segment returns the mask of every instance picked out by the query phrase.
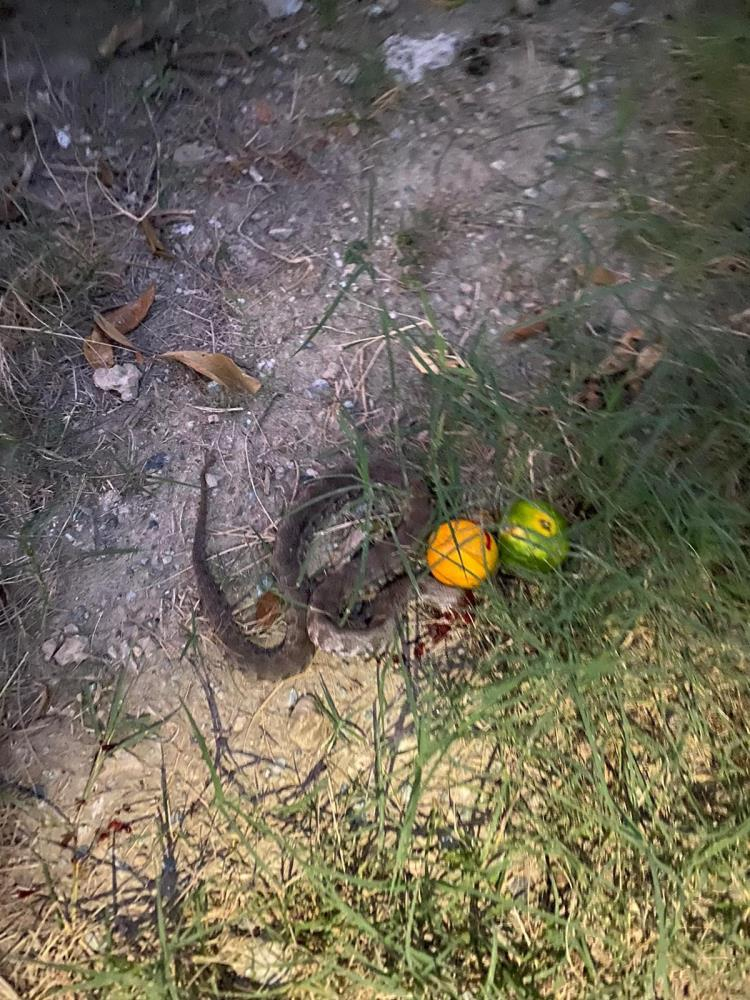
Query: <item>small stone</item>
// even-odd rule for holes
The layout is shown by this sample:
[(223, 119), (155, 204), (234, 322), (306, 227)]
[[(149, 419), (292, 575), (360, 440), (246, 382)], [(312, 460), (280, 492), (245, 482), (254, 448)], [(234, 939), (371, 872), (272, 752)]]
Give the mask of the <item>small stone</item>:
[(602, 167), (594, 169), (594, 177), (599, 181), (603, 182), (608, 181), (611, 177), (609, 171)]
[(453, 317), (455, 321), (459, 322), (464, 319), (467, 313), (466, 307), (458, 303), (453, 309)]
[(581, 76), (578, 70), (574, 68), (570, 68), (565, 70), (563, 82), (559, 97), (562, 103), (574, 103), (584, 97), (586, 93), (586, 89), (581, 82)]
[(616, 15), (624, 17), (632, 14), (634, 9), (631, 3), (627, 2), (624, 0), (617, 0), (610, 5), (610, 11)]
[(293, 235), (294, 231), (291, 227), (273, 227), (268, 230), (268, 235), (273, 239), (279, 241), (286, 241)]
[(572, 46), (567, 46), (560, 50), (557, 56), (557, 61), (559, 65), (568, 68), (573, 68), (577, 54), (576, 49)]
[(86, 641), (80, 635), (72, 635), (66, 638), (54, 655), (54, 659), (57, 664), (63, 667), (77, 664), (86, 659), (88, 654)]
[(50, 662), (58, 648), (59, 641), (55, 639), (47, 639), (42, 645), (41, 649), (45, 662)]
[(214, 424), (219, 422), (219, 415), (217, 414), (209, 414), (207, 422), (210, 424)]
[(216, 80), (215, 84), (218, 89), (223, 89), (227, 86), (228, 82), (228, 77), (225, 75), (220, 75)]
[(473, 295), (474, 291), (474, 285), (468, 282), (462, 282), (459, 286), (460, 292), (464, 295)]
[(377, 19), (384, 18), (393, 14), (396, 10), (398, 6), (399, 0), (380, 0), (380, 2), (370, 4), (366, 10), (366, 14), (371, 19)]
[(59, 146), (64, 150), (69, 148), (72, 140), (69, 132), (65, 129), (57, 129), (55, 135)]
[(212, 145), (198, 142), (189, 142), (179, 145), (174, 151), (172, 157), (175, 164), (179, 166), (195, 166), (209, 161), (215, 157), (218, 151), (216, 147)]
[(218, 476), (213, 473), (209, 472), (205, 475), (206, 486), (210, 489), (215, 489), (219, 485), (220, 479)]
[(79, 632), (78, 626), (73, 623), (69, 623), (64, 626), (63, 630), (63, 634), (67, 636), (73, 635), (77, 635)]
[(302, 6), (302, 0), (263, 0), (264, 5), (270, 18), (275, 19), (279, 19), (289, 17), (299, 12)]
[(308, 398), (319, 398), (321, 399), (329, 397), (331, 393), (331, 386), (327, 379), (321, 378), (313, 380), (307, 391)]
[(131, 401), (136, 398), (141, 377), (140, 371), (132, 362), (120, 365), (116, 365), (111, 368), (96, 368), (93, 375), (94, 384), (99, 388), (106, 391), (115, 391), (123, 401)]
[(293, 742), (302, 750), (310, 751), (319, 747), (327, 737), (330, 728), (328, 719), (320, 713), (315, 698), (308, 693), (298, 698), (290, 714), (289, 721), (289, 734)]
[(529, 187), (523, 190), (523, 196), (527, 198), (532, 200), (537, 198), (539, 193), (537, 189), (533, 187)]
[(149, 457), (144, 464), (143, 468), (143, 472), (148, 473), (162, 471), (169, 461), (169, 455), (165, 452), (157, 452)]
[(507, 161), (501, 158), (495, 160), (490, 163), (490, 168), (498, 172), (501, 172), (505, 170), (507, 166)]
[(570, 132), (568, 133), (561, 133), (556, 137), (555, 141), (560, 147), (565, 148), (580, 149), (582, 145), (582, 139), (579, 133), (575, 132)]

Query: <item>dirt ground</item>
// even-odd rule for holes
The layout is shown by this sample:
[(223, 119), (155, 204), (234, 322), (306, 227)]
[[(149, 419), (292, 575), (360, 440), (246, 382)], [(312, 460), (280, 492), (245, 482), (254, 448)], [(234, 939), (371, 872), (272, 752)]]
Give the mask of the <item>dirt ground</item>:
[[(253, 681), (225, 665), (200, 618), (189, 559), (200, 465), (206, 446), (222, 456), (212, 491), (212, 545), (233, 596), (251, 605), (268, 584), (266, 562), (277, 519), (304, 479), (316, 474), (347, 446), (350, 426), (377, 443), (397, 425), (418, 450), (424, 447), (424, 381), (398, 336), (392, 354), (380, 324), (385, 309), (393, 329), (428, 345), (437, 328), (459, 356), (479, 338), (491, 348), (504, 392), (520, 396), (546, 373), (545, 337), (507, 344), (505, 332), (572, 292), (575, 266), (607, 239), (595, 222), (617, 193), (608, 151), (635, 64), (661, 57), (664, 17), (680, 13), (673, 4), (553, 1), (525, 19), (497, 0), (453, 4), (413, 0), (391, 4), (344, 3), (330, 28), (307, 4), (292, 18), (270, 20), (261, 4), (243, 0), (144, 6), (142, 26), (106, 59), (96, 51), (114, 25), (133, 26), (131, 4), (92, 1), (60, 16), (56, 4), (32, 0), (4, 10), (2, 180), (7, 187), (30, 164), (17, 195), (23, 213), (0, 234), (6, 282), (21, 282), (13, 254), (41, 218), (67, 250), (54, 281), (66, 309), (52, 327), (53, 353), (27, 329), (48, 330), (44, 309), (31, 310), (3, 351), (3, 375), (34, 387), (30, 426), (53, 413), (57, 429), (55, 454), (66, 466), (64, 491), (35, 480), (34, 495), (25, 493), (22, 450), (7, 449), (4, 556), (6, 721), (1, 746), (3, 780), (27, 805), (5, 814), (3, 912), (6, 944), (37, 921), (49, 882), (79, 881), (78, 896), (97, 903), (115, 828), (120, 876), (135, 885), (159, 868), (147, 834), (155, 827), (166, 771), (174, 814), (185, 818), (202, 789), (200, 750), (184, 708), (231, 773), (241, 773), (259, 794), (305, 787), (330, 734), (330, 725), (301, 696), (326, 688), (341, 714), (366, 730), (378, 680), (373, 663), (342, 666), (320, 654), (305, 675), (277, 685)], [(132, 338), (143, 355), (135, 400), (97, 389), (81, 348), (94, 314), (133, 300), (153, 281), (156, 301)], [(461, 37), (454, 60), (413, 83), (384, 72), (381, 43), (395, 34), (432, 38), (443, 31)], [(224, 351), (263, 384), (256, 396), (238, 396), (158, 355), (174, 350)], [(491, 448), (466, 445), (467, 502), (493, 507), (503, 496)], [(394, 741), (406, 738), (401, 675), (387, 671), (385, 685)], [(367, 742), (327, 761), (334, 784), (369, 765)], [(151, 721), (160, 725), (132, 746), (102, 754), (102, 732), (111, 744)], [(153, 218), (166, 253), (155, 257), (138, 222), (155, 203)], [(632, 319), (603, 295), (599, 309), (612, 330), (628, 328)], [(128, 691), (115, 729), (106, 723), (118, 674)], [(36, 559), (47, 591), (43, 612), (30, 598)], [(34, 514), (34, 555), (16, 542)], [(364, 240), (372, 268), (351, 283)], [(445, 778), (457, 804), (465, 792), (455, 773)]]

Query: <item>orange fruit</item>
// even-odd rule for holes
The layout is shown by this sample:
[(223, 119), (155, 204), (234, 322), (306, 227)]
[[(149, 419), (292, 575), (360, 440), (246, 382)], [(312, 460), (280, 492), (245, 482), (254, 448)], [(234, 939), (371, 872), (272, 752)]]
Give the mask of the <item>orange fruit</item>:
[(492, 574), (498, 565), (499, 555), (497, 544), (492, 535), (475, 522), (463, 519), (455, 519), (440, 525), (429, 538), (426, 559), (429, 570), (437, 580), (445, 585), (467, 589), (472, 589)]

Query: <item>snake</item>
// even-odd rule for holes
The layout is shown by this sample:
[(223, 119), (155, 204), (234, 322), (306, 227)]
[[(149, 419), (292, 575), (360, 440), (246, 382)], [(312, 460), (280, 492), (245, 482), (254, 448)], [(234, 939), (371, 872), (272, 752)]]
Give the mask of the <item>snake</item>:
[[(318, 583), (305, 570), (305, 553), (317, 525), (330, 512), (366, 489), (356, 465), (343, 465), (308, 483), (280, 520), (272, 552), (272, 568), (280, 595), (285, 604), (285, 635), (280, 643), (271, 647), (261, 645), (239, 627), (226, 596), (210, 572), (207, 551), (209, 492), (207, 474), (216, 457), (211, 451), (206, 455), (200, 479), (200, 494), (193, 537), (192, 560), (201, 607), (215, 638), (236, 667), (259, 680), (280, 680), (305, 671), (318, 648), (344, 658), (374, 656), (388, 645), (410, 600), (414, 597), (414, 573), (409, 570), (408, 557), (425, 537), (433, 521), (434, 507), (429, 487), (421, 476), (411, 479), (399, 524), (384, 540), (364, 544), (343, 565), (324, 574)], [(392, 489), (404, 489), (404, 479), (400, 467), (390, 459), (377, 457), (368, 462), (368, 482)], [(463, 594), (430, 578), (419, 585), (418, 598), (441, 608), (457, 607)], [(354, 595), (365, 590), (375, 592), (342, 623)]]

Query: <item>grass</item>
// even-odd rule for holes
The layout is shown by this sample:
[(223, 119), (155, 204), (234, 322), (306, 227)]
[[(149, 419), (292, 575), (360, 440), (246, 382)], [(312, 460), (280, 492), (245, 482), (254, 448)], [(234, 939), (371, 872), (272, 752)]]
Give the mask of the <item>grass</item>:
[[(711, 192), (721, 157), (713, 139), (695, 132), (714, 169), (695, 156), (681, 160), (700, 209), (654, 239), (653, 206), (632, 191), (613, 221), (632, 237), (645, 268), (665, 257), (677, 263), (659, 276), (655, 298), (694, 309), (688, 326), (653, 325), (665, 354), (632, 402), (616, 378), (604, 387), (603, 407), (592, 412), (575, 400), (583, 379), (607, 351), (581, 330), (591, 301), (583, 294), (552, 328), (551, 368), (544, 384), (517, 401), (495, 379), (491, 342), (478, 335), (460, 368), (424, 376), (426, 407), (412, 433), (427, 432), (427, 463), (445, 516), (460, 512), (492, 482), (498, 509), (517, 496), (540, 495), (562, 509), (572, 523), (572, 554), (562, 572), (538, 579), (498, 578), (476, 611), (480, 642), (469, 651), (469, 669), (419, 655), (406, 636), (395, 668), (379, 669), (367, 729), (338, 709), (335, 692), (325, 687), (325, 715), (334, 722), (326, 753), (288, 794), (264, 795), (216, 756), (198, 722), (188, 717), (208, 788), (190, 816), (175, 817), (165, 782), (158, 843), (149, 845), (151, 872), (135, 901), (132, 926), (116, 920), (115, 902), (51, 907), (39, 932), (58, 941), (53, 955), (41, 949), (19, 979), (76, 985), (76, 995), (113, 998), (302, 997), (744, 997), (750, 989), (748, 854), (750, 827), (750, 696), (747, 613), (750, 572), (750, 385), (745, 341), (727, 326), (724, 299), (740, 296), (741, 270), (717, 278), (707, 267), (716, 256), (742, 256), (736, 219)], [(687, 63), (686, 102), (703, 110), (717, 99), (711, 81), (695, 78), (694, 63), (726, 37), (707, 34)], [(406, 739), (396, 739), (390, 705), (395, 686), (408, 709)], [(747, 161), (736, 122), (726, 154), (743, 176)], [(383, 313), (381, 331), (393, 353), (407, 347)], [(648, 207), (649, 229), (630, 214), (632, 205)], [(79, 941), (85, 931), (89, 958), (81, 962)], [(358, 248), (360, 268), (367, 271), (367, 248)], [(177, 864), (179, 890), (169, 880)]]

